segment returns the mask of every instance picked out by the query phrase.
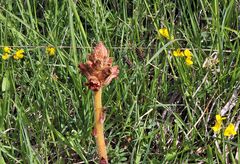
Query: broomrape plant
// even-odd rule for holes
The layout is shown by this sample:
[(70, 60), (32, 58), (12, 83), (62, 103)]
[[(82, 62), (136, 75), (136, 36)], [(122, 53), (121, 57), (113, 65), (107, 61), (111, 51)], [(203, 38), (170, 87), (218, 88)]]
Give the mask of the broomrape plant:
[(94, 93), (94, 107), (95, 123), (93, 133), (95, 137), (96, 141), (98, 154), (100, 161), (100, 163), (108, 163), (108, 160), (106, 146), (104, 136), (104, 124), (105, 114), (103, 110), (101, 97), (102, 95), (102, 88), (107, 85), (112, 81), (112, 79), (117, 77), (119, 73), (119, 71), (118, 66), (112, 66), (113, 58), (109, 57), (109, 53), (102, 42), (99, 42), (94, 49), (93, 53), (92, 53), (88, 55), (88, 59), (86, 63), (80, 63), (79, 66), (81, 73), (86, 76), (86, 77), (88, 81), (86, 84)]

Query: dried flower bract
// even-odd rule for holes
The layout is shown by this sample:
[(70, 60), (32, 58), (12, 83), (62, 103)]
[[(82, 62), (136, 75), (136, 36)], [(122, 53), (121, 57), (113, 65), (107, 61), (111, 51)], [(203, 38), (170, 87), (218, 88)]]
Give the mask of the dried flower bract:
[(94, 91), (98, 91), (101, 87), (108, 85), (112, 80), (112, 79), (117, 77), (119, 73), (119, 71), (118, 66), (112, 66), (113, 59), (110, 56), (109, 58), (109, 53), (108, 51), (102, 42), (99, 42), (94, 49), (93, 53), (89, 54), (88, 59), (86, 63), (80, 63), (79, 66), (81, 72), (86, 76), (87, 80), (88, 80), (87, 85), (90, 89)]

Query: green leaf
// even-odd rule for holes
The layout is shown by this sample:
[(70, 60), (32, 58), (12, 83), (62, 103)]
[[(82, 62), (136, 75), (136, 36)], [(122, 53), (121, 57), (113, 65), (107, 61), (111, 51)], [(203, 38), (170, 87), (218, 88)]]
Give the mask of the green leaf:
[(5, 164), (4, 157), (3, 159), (2, 155), (0, 150), (0, 162), (1, 164)]
[(165, 159), (165, 160), (169, 161), (174, 159), (177, 155), (177, 152), (173, 152), (166, 154)]
[(151, 63), (157, 56), (159, 56), (162, 51), (163, 51), (170, 45), (177, 41), (181, 40), (183, 39), (177, 39), (170, 41), (161, 48), (153, 55), (151, 59), (149, 59), (149, 61), (145, 64), (147, 65)]
[(7, 71), (4, 76), (2, 83), (2, 92), (8, 91), (10, 87), (9, 74), (9, 72)]

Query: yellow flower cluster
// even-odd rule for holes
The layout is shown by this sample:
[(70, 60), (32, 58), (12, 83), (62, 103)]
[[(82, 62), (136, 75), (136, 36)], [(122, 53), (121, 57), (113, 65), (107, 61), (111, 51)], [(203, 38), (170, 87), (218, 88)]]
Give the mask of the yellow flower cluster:
[[(178, 57), (186, 57), (185, 60), (185, 64), (188, 66), (194, 65), (193, 64), (192, 56), (193, 56), (190, 50), (188, 49), (186, 49), (183, 51), (182, 52), (180, 48), (176, 49), (178, 50), (173, 51), (173, 56)], [(168, 29), (164, 27), (165, 28), (160, 28), (158, 31), (158, 37), (159, 35), (169, 40), (173, 40), (174, 38), (174, 36), (170, 36), (169, 31)]]
[(158, 33), (165, 38), (169, 40), (173, 40), (174, 38), (172, 35), (171, 37), (167, 28), (162, 28), (158, 30)]
[(10, 55), (11, 49), (10, 47), (4, 47), (3, 50), (4, 54), (3, 52), (2, 58), (3, 60), (7, 60), (10, 56), (9, 53)]
[[(25, 58), (24, 57), (24, 53), (26, 52), (22, 49), (19, 49), (14, 52), (10, 47), (6, 46), (3, 49), (3, 54), (1, 55), (2, 59), (3, 60), (7, 60), (11, 57), (13, 57), (13, 59), (17, 60)], [(53, 47), (48, 46), (46, 49), (46, 53), (50, 56), (54, 56), (56, 52), (56, 49)], [(12, 56), (11, 54), (12, 52)]]
[(48, 56), (54, 56), (56, 51), (54, 47), (52, 47), (48, 46), (46, 49), (46, 53), (50, 55)]
[(180, 50), (182, 49), (178, 48), (177, 50), (173, 51), (173, 56), (178, 57), (184, 57), (184, 52)]
[(22, 59), (24, 56), (24, 50), (22, 49), (18, 50), (17, 50), (15, 54), (13, 56), (14, 59), (17, 60)]
[(193, 65), (192, 56), (193, 56), (190, 50), (188, 49), (183, 50), (185, 51), (181, 51), (179, 47), (178, 49), (172, 52), (173, 56), (178, 57), (186, 57), (185, 60), (186, 65), (190, 66)]
[(4, 53), (2, 56), (3, 61), (4, 60), (7, 60), (10, 56), (8, 53)]
[[(219, 133), (221, 129), (222, 125), (222, 121), (226, 119), (226, 117), (220, 117), (222, 116), (218, 114), (217, 116), (216, 114), (216, 120), (215, 124), (212, 128), (215, 133)], [(237, 133), (233, 124), (231, 122), (226, 128), (224, 131), (224, 136), (229, 137), (236, 135)]]
[(9, 47), (4, 47), (3, 50), (4, 52), (9, 54), (11, 52), (11, 48)]
[(225, 120), (227, 118), (225, 117), (221, 117), (219, 114), (214, 117), (216, 117), (216, 121), (214, 126), (212, 128), (215, 133), (218, 133), (220, 131), (222, 124), (222, 120)]
[(3, 48), (2, 60), (6, 60), (10, 58), (12, 56), (14, 56), (12, 57), (16, 60), (22, 59), (24, 56), (24, 50), (22, 49), (18, 50), (14, 53), (13, 54), (13, 55), (11, 55), (12, 49), (10, 47), (6, 46)]
[(224, 136), (230, 137), (236, 135), (237, 133), (235, 130), (235, 128), (233, 124), (231, 122), (226, 128), (224, 132)]

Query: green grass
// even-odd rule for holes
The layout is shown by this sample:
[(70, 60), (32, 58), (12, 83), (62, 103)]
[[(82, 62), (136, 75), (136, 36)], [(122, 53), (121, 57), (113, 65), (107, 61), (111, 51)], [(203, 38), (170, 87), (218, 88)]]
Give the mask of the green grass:
[[(92, 93), (84, 84), (87, 80), (79, 73), (78, 64), (85, 61), (87, 54), (91, 52), (93, 45), (102, 40), (110, 51), (110, 56), (114, 57), (115, 64), (119, 65), (120, 71), (119, 77), (104, 89), (103, 101), (107, 114), (105, 125), (105, 132), (109, 157), (111, 163), (209, 163), (240, 163), (236, 158), (240, 143), (239, 130), (232, 140), (223, 136), (223, 130), (215, 137), (211, 128), (215, 122), (215, 117), (230, 99), (235, 89), (239, 87), (240, 71), (239, 34), (239, 2), (222, 0), (177, 1), (173, 0), (150, 1), (144, 0), (129, 1), (123, 0), (102, 1), (94, 0), (78, 1), (68, 0), (30, 1), (10, 0), (0, 2), (0, 46), (20, 46), (26, 51), (24, 59), (18, 61), (11, 59), (0, 62), (0, 163), (98, 163), (94, 139), (92, 135), (93, 123), (93, 104)], [(187, 66), (182, 58), (173, 57), (169, 52), (178, 48), (189, 48), (193, 54), (193, 66)], [(231, 122), (235, 124), (239, 115), (239, 97), (232, 109), (227, 112), (224, 127)], [(157, 30), (162, 27), (167, 27), (175, 38), (172, 42), (158, 35)], [(203, 62), (210, 56), (216, 56), (220, 62), (210, 67), (203, 67)], [(55, 57), (49, 57), (45, 52), (45, 48), (49, 45), (56, 47), (56, 53)], [(132, 63), (132, 68), (127, 65), (126, 58)], [(137, 47), (143, 51), (136, 51)]]

